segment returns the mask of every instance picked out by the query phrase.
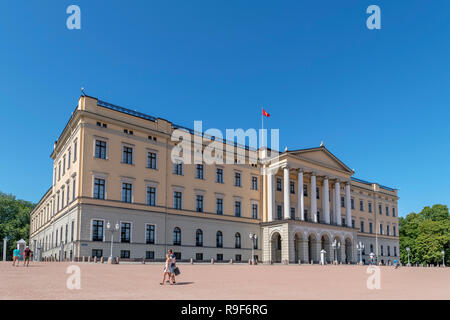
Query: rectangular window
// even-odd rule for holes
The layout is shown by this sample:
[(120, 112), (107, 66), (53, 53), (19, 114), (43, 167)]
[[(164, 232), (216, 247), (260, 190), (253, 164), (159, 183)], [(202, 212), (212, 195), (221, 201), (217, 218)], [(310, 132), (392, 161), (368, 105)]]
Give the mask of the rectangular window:
[(204, 168), (203, 164), (197, 164), (196, 167), (196, 178), (199, 179), (204, 179)]
[(174, 165), (174, 169), (173, 173), (177, 175), (183, 175), (183, 163), (181, 162), (175, 162)]
[(370, 202), (368, 202), (368, 212), (371, 213), (372, 213), (372, 203)]
[(195, 257), (196, 261), (203, 261), (203, 253), (196, 253), (196, 259)]
[(130, 257), (130, 251), (128, 250), (121, 250), (120, 253), (120, 258), (125, 259), (129, 259)]
[(223, 261), (223, 254), (217, 254), (217, 261)]
[(380, 248), (381, 250), (381, 256), (385, 255), (384, 254), (384, 250), (382, 249), (384, 249), (382, 244)]
[(392, 211), (392, 217), (395, 217), (396, 216), (395, 209), (393, 206)]
[(176, 191), (174, 191), (174, 208), (177, 209), (182, 209), (182, 192)]
[(236, 186), (240, 187), (241, 185), (241, 174), (239, 172), (235, 172), (235, 186)]
[(281, 205), (277, 205), (277, 218), (278, 220), (282, 220), (282, 207)]
[(239, 201), (235, 201), (235, 215), (236, 217), (240, 217), (241, 215), (241, 202)]
[(235, 257), (235, 261), (237, 262), (241, 262), (242, 260), (242, 256), (240, 254), (236, 254)]
[(157, 167), (157, 154), (154, 152), (148, 152), (147, 157), (147, 168), (154, 169), (158, 168)]
[(393, 236), (396, 236), (396, 226), (393, 226)]
[(196, 211), (199, 212), (203, 212), (203, 195), (196, 195)]
[(74, 143), (74, 158), (73, 160), (74, 162), (77, 161), (77, 140), (75, 140)]
[(132, 203), (132, 184), (130, 183), (122, 183), (122, 202)]
[(223, 183), (223, 169), (221, 168), (217, 168), (216, 171), (216, 182), (219, 183)]
[(351, 209), (354, 210), (355, 208), (354, 200), (355, 199), (351, 198)]
[(151, 206), (156, 206), (156, 188), (154, 187), (147, 187), (147, 204)]
[(61, 178), (61, 160), (58, 164), (58, 182)]
[(251, 187), (252, 190), (258, 190), (258, 178), (253, 176), (252, 178)]
[(106, 159), (106, 141), (98, 140), (96, 140), (95, 143), (95, 158), (102, 159)]
[(369, 233), (372, 234), (373, 232), (373, 223), (371, 222), (369, 222)]
[(290, 181), (290, 194), (295, 194), (295, 183), (292, 181)]
[(252, 218), (254, 219), (258, 219), (258, 204), (252, 204)]
[(381, 216), (382, 212), (382, 206), (380, 203), (379, 208), (379, 213)]
[(69, 146), (68, 151), (68, 164), (67, 169), (70, 169), (71, 161), (71, 149)]
[(386, 233), (389, 237), (390, 233), (390, 227), (391, 226), (387, 225)]
[(356, 220), (352, 219), (352, 228), (355, 228), (355, 221)]
[(318, 187), (316, 187), (316, 199), (320, 199), (320, 188)]
[(380, 224), (380, 235), (383, 235), (383, 224)]
[(133, 164), (133, 148), (131, 147), (123, 146), (123, 156), (122, 163), (127, 164)]
[(345, 208), (345, 198), (343, 197), (341, 197), (341, 208)]
[(290, 210), (290, 218), (293, 220), (295, 220), (295, 207), (291, 207)]
[(364, 204), (363, 200), (360, 200), (360, 211), (364, 211)]
[(149, 260), (154, 260), (154, 251), (146, 251), (146, 259)]
[(92, 229), (92, 241), (103, 241), (104, 222), (101, 220), (93, 220)]
[(71, 224), (71, 242), (75, 241), (74, 240), (74, 221), (72, 221)]
[(308, 194), (308, 188), (307, 184), (304, 184), (303, 188), (303, 192), (304, 196), (306, 196), (307, 198)]
[(76, 186), (76, 180), (77, 179), (73, 178), (72, 194), (72, 199), (75, 200), (76, 192), (75, 193), (76, 188), (75, 190)]
[(155, 242), (155, 226), (153, 225), (147, 224), (146, 227), (146, 244), (154, 244)]
[(282, 191), (282, 182), (281, 178), (277, 178), (276, 181), (276, 190), (278, 191)]
[(66, 166), (66, 155), (64, 155), (63, 158), (63, 176), (65, 174)]
[(103, 250), (99, 249), (92, 249), (92, 258), (96, 257), (99, 258), (103, 257)]
[(386, 216), (389, 216), (389, 208), (390, 207), (386, 206), (386, 210), (385, 213), (386, 211)]
[(217, 214), (222, 215), (223, 213), (223, 199), (221, 198), (216, 198), (216, 212)]
[(364, 232), (364, 221), (361, 221), (360, 224), (360, 229), (362, 230), (360, 230), (363, 234)]
[(125, 222), (121, 222), (121, 242), (126, 243), (130, 243), (131, 233), (131, 223)]
[(104, 200), (105, 198), (105, 180), (103, 179), (98, 178), (94, 178), (94, 186), (93, 197), (96, 199), (100, 199)]

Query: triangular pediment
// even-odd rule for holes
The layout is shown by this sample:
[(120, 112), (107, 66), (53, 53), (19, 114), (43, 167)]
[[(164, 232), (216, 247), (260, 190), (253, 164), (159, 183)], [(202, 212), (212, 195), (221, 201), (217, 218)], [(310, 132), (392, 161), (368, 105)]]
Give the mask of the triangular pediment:
[(328, 150), (324, 147), (319, 147), (317, 148), (303, 149), (299, 150), (289, 151), (287, 153), (301, 159), (322, 165), (342, 171), (348, 172), (349, 174), (353, 174), (353, 171), (348, 167)]

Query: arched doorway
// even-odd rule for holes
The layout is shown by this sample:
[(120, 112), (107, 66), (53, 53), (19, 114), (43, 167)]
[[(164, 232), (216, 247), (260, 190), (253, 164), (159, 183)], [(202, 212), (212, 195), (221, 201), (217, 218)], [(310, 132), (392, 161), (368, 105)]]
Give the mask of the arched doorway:
[(312, 262), (317, 262), (318, 257), (316, 255), (316, 237), (314, 234), (310, 234), (308, 238), (308, 254), (309, 262), (314, 261)]
[(330, 238), (327, 234), (323, 234), (321, 238), (321, 251), (322, 249), (326, 251), (325, 260), (327, 262), (332, 262), (331, 256), (331, 242)]
[(271, 241), (271, 261), (273, 261), (275, 263), (281, 263), (282, 249), (282, 240), (281, 235), (277, 232), (276, 232), (272, 234)]
[(352, 246), (352, 242), (350, 238), (346, 238), (345, 241), (345, 259), (346, 259), (345, 263), (348, 263), (353, 261)]

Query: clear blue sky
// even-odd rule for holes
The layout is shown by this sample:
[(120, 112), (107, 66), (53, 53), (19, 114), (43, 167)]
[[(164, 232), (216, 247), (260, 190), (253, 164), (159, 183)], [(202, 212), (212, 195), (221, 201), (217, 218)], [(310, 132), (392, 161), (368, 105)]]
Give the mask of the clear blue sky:
[[(399, 189), (399, 211), (402, 215), (436, 203), (449, 204), (450, 192), (450, 102), (450, 1), (244, 1), (240, 0), (224, 1), (124, 1), (58, 0), (22, 1), (4, 0), (0, 12), (0, 96), (2, 135), (0, 146), (0, 190), (34, 202), (38, 201), (51, 184), (52, 164), (50, 157), (53, 141), (57, 139), (75, 106), (83, 85), (87, 94), (191, 127), (194, 120), (203, 120), (204, 128), (259, 128), (262, 105), (272, 114), (265, 126), (280, 129), (280, 145), (293, 149), (318, 146), (322, 139), (331, 151), (356, 172), (355, 176)], [(66, 29), (66, 9), (71, 3), (81, 6), (82, 30)], [(373, 31), (366, 28), (366, 8), (371, 4), (380, 5), (382, 29)]]

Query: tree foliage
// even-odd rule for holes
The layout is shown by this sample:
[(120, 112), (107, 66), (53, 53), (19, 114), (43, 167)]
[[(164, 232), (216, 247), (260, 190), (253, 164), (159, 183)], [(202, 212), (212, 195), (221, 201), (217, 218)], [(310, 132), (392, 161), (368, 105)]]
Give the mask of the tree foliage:
[(22, 200), (18, 200), (13, 195), (0, 192), (0, 235), (1, 247), (0, 251), (3, 251), (3, 239), (6, 235), (9, 239), (7, 247), (7, 259), (12, 259), (12, 251), (16, 246), (17, 240), (23, 239), (29, 243), (29, 233), (30, 213), (35, 206), (33, 203)]
[(422, 264), (435, 264), (442, 263), (442, 256), (441, 251), (445, 249), (445, 260), (449, 262), (450, 252), (450, 215), (448, 207), (445, 205), (438, 204), (431, 207), (427, 206), (419, 213), (411, 213), (404, 218), (402, 216), (399, 220), (400, 252), (400, 258), (403, 263), (407, 263), (408, 259), (408, 254), (405, 248), (410, 247), (410, 262), (413, 264), (417, 263)]

